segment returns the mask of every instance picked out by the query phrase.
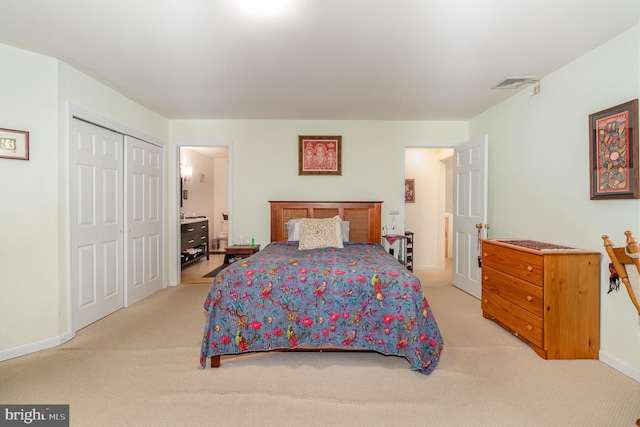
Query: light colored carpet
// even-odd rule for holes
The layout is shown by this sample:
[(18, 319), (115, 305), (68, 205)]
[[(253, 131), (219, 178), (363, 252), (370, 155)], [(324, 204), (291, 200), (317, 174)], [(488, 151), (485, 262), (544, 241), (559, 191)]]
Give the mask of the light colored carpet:
[(405, 359), (369, 353), (267, 353), (223, 358), (221, 369), (201, 368), (198, 360), (204, 321), (202, 305), (208, 290), (208, 285), (180, 285), (160, 292), (128, 309), (124, 309), (78, 332), (76, 338), (57, 348), (0, 363), (0, 403), (69, 403), (72, 426), (195, 426), (204, 425), (239, 426), (398, 426), (633, 426), (640, 413), (640, 384), (598, 361), (545, 361), (517, 339), (481, 316), (478, 300), (450, 286), (426, 286), (425, 292), (444, 336), (445, 349), (439, 366), (430, 376), (411, 371)]

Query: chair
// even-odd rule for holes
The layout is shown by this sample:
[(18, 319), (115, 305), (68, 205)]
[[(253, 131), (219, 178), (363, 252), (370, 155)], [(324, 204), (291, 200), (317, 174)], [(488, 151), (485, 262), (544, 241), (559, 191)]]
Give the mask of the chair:
[[(603, 235), (605, 249), (611, 260), (610, 270), (612, 274), (611, 277), (612, 284), (614, 287), (618, 277), (624, 284), (631, 300), (640, 316), (640, 305), (638, 301), (640, 298), (640, 286), (636, 286), (632, 285), (629, 279), (626, 268), (626, 264), (634, 264), (640, 274), (640, 246), (630, 230), (624, 233), (627, 237), (626, 242), (626, 246), (622, 247), (614, 247), (614, 244), (607, 235)], [(636, 425), (640, 427), (640, 419), (636, 419)]]
[(611, 260), (612, 267), (616, 270), (612, 271), (612, 280), (616, 280), (615, 273), (624, 284), (631, 300), (640, 316), (640, 303), (638, 302), (640, 297), (640, 286), (631, 284), (626, 268), (626, 264), (634, 264), (640, 274), (640, 246), (630, 230), (624, 233), (627, 237), (626, 242), (626, 246), (622, 247), (614, 247), (614, 244), (607, 235), (603, 235), (605, 249)]

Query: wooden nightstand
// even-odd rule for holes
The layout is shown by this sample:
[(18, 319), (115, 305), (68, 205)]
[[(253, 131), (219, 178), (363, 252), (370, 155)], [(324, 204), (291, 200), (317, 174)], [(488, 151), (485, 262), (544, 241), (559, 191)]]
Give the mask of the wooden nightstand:
[(248, 246), (234, 245), (226, 247), (225, 252), (224, 262), (224, 266), (227, 266), (237, 261), (237, 260), (249, 257), (259, 251), (261, 245)]

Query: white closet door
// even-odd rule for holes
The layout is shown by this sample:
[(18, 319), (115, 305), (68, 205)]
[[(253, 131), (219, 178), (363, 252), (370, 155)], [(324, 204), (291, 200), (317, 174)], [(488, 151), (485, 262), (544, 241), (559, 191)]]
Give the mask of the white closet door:
[(74, 118), (72, 128), (71, 157), (71, 183), (70, 202), (72, 227), (71, 232), (71, 271), (73, 310), (73, 330), (78, 330), (108, 315), (124, 306), (123, 266), (123, 135), (108, 130)]
[(126, 243), (127, 247), (126, 262), (126, 306), (133, 304), (163, 288), (163, 264), (164, 248), (162, 231), (163, 227), (163, 155), (162, 148), (126, 135), (125, 142), (127, 155), (126, 170), (126, 216), (127, 224)]

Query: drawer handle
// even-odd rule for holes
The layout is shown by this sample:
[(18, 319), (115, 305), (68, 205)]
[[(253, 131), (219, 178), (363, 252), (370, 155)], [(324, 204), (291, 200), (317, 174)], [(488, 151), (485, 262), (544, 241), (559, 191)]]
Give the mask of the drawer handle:
[(527, 271), (532, 272), (534, 269), (532, 266), (527, 266)]
[(187, 231), (190, 232), (195, 230), (195, 228), (188, 228)]
[(528, 302), (532, 302), (533, 301), (533, 297), (528, 295), (526, 298)]
[(206, 240), (206, 236), (201, 236), (200, 240), (201, 239), (202, 240)]
[(532, 331), (533, 329), (534, 328), (530, 325), (526, 325), (528, 326), (526, 327), (528, 331)]
[(487, 301), (489, 300), (485, 299), (482, 301), (486, 304), (489, 302)]
[(189, 240), (188, 243), (194, 243), (194, 240)]
[(208, 226), (205, 225), (201, 226), (201, 229), (206, 229), (207, 227)]
[(484, 279), (485, 281), (488, 280), (488, 276), (484, 276)]

